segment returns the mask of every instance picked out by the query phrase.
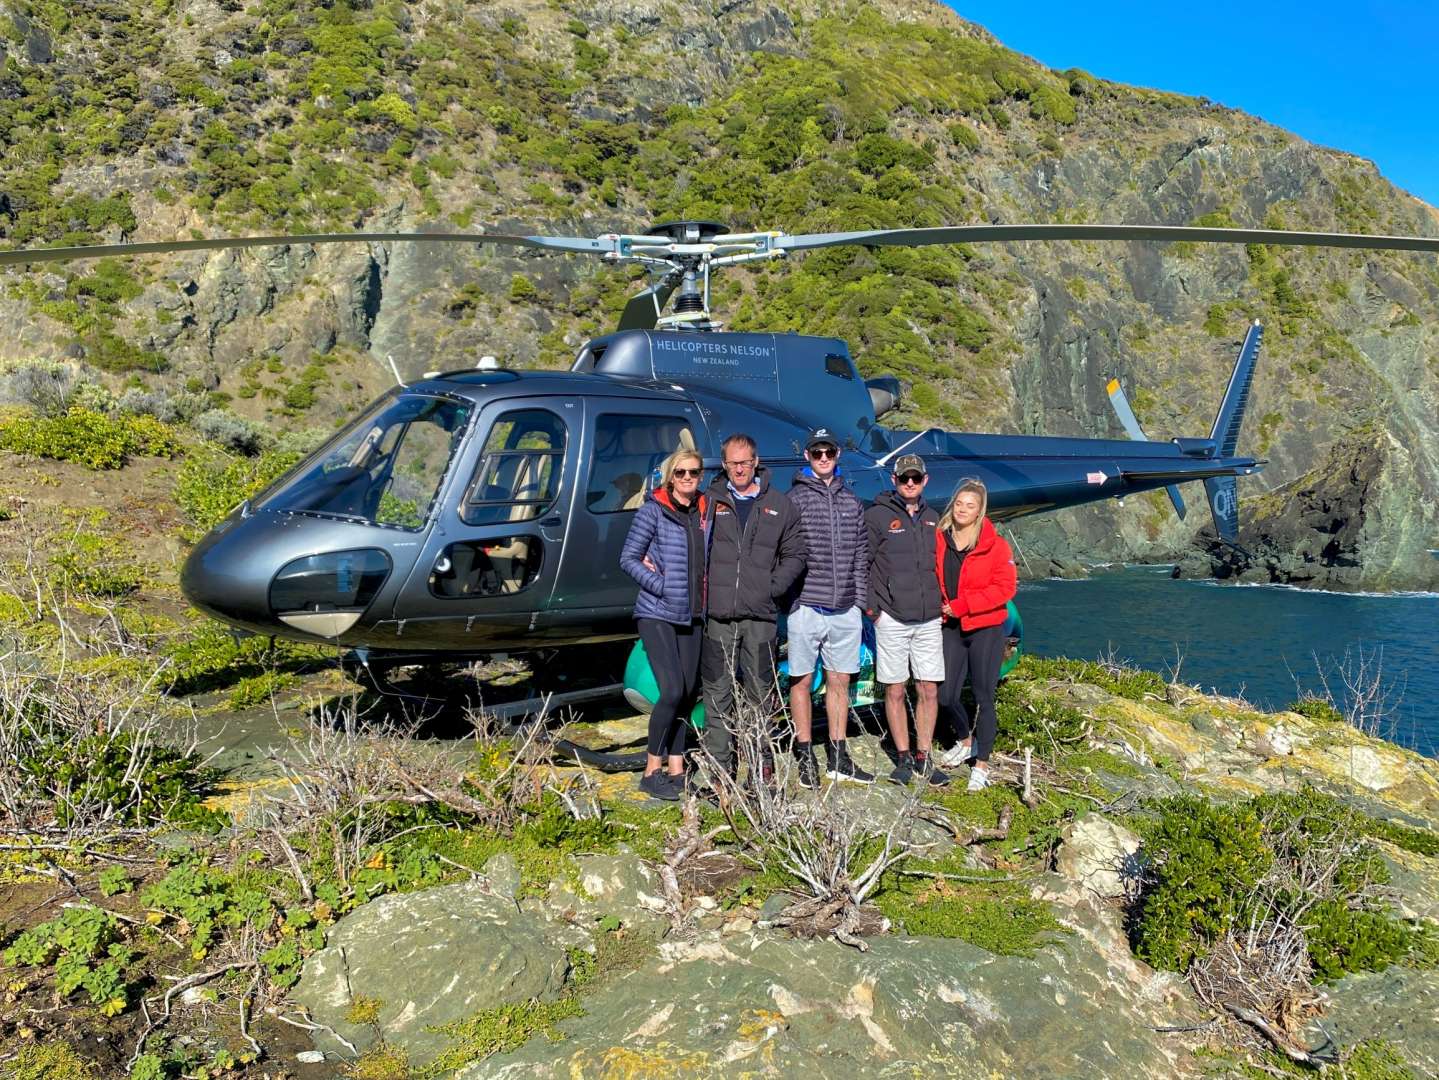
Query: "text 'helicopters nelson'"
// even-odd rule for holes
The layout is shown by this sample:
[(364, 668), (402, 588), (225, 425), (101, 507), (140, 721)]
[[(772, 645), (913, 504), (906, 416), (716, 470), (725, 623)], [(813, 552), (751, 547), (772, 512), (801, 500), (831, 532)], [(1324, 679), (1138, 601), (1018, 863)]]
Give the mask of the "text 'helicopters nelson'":
[[(196, 546), (182, 570), (181, 589), (196, 607), (245, 631), (352, 648), (366, 662), (464, 658), (632, 637), (636, 584), (619, 569), (618, 555), (634, 511), (647, 495), (656, 464), (679, 447), (694, 447), (715, 468), (721, 438), (737, 430), (750, 433), (777, 484), (787, 484), (808, 429), (828, 426), (843, 444), (845, 474), (862, 499), (874, 499), (889, 483), (890, 464), (901, 452), (922, 454), (928, 465), (930, 499), (945, 502), (961, 477), (978, 476), (988, 486), (990, 514), (999, 520), (1165, 487), (1183, 517), (1177, 483), (1203, 480), (1218, 535), (1231, 543), (1237, 536), (1236, 477), (1256, 472), (1264, 462), (1236, 452), (1262, 334), (1257, 322), (1248, 331), (1209, 435), (1155, 443), (1145, 438), (1115, 380), (1108, 391), (1131, 441), (888, 429), (880, 420), (900, 403), (897, 378), (862, 379), (844, 340), (788, 334), (720, 332), (707, 310), (711, 269), (835, 245), (924, 245), (968, 242), (1101, 240), (1286, 244), (1439, 252), (1439, 239), (1190, 227), (1109, 225), (990, 225), (798, 235), (769, 232), (731, 234), (715, 223), (683, 220), (642, 233), (592, 238), (435, 233), (366, 233), (255, 237), (0, 252), (0, 265), (228, 248), (354, 242), (498, 244), (597, 255), (609, 263), (641, 263), (658, 275), (655, 283), (629, 300), (615, 332), (586, 343), (569, 372), (512, 371), (485, 364), (398, 386), (264, 492), (238, 507)], [(673, 294), (674, 314), (660, 314)]]

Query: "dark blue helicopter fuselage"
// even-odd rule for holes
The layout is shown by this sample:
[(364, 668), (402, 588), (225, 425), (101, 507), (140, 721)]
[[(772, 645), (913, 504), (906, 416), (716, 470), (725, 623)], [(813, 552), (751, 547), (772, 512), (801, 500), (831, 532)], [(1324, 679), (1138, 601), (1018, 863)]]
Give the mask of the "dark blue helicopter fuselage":
[(740, 430), (754, 437), (775, 485), (786, 489), (803, 462), (801, 444), (811, 427), (828, 426), (843, 446), (841, 471), (862, 499), (871, 500), (890, 485), (893, 460), (901, 453), (921, 453), (929, 469), (928, 501), (943, 505), (962, 478), (977, 477), (988, 485), (990, 515), (1000, 521), (1187, 481), (1254, 473), (1262, 463), (1247, 457), (1220, 457), (1211, 439), (1154, 442), (886, 429), (843, 341), (794, 335), (628, 331), (589, 342), (570, 373), (460, 370), (390, 390), (367, 414), (262, 494), (238, 508), (197, 545), (182, 570), (181, 587), (195, 606), (238, 627), (259, 633), (377, 650), (479, 655), (632, 636), (635, 585), (618, 567), (618, 554), (654, 464), (678, 445), (693, 445), (713, 470), (723, 437)]

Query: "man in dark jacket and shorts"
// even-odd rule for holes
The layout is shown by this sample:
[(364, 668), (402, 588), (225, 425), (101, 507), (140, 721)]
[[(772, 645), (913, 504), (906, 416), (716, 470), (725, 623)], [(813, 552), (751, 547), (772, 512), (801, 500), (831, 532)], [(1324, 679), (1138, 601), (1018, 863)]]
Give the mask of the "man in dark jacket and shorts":
[(706, 717), (702, 738), (705, 749), (719, 767), (733, 774), (735, 743), (734, 728), (736, 665), (743, 671), (743, 698), (755, 709), (771, 713), (776, 671), (777, 599), (788, 593), (804, 569), (804, 542), (797, 511), (786, 496), (770, 487), (770, 475), (759, 463), (756, 442), (746, 434), (731, 434), (722, 445), (723, 472), (712, 482), (706, 496), (711, 518), (707, 614), (701, 668)]
[(811, 432), (804, 447), (809, 466), (797, 472), (788, 496), (798, 510), (806, 548), (806, 566), (801, 592), (787, 619), (791, 714), (794, 725), (800, 784), (810, 788), (818, 787), (818, 769), (812, 746), (811, 676), (822, 654), (825, 676), (825, 700), (829, 738), (827, 765), (831, 778), (871, 784), (875, 777), (852, 761), (846, 745), (850, 678), (859, 672), (862, 631), (861, 605), (867, 601), (869, 557), (861, 502), (838, 472), (839, 444), (831, 430), (822, 427)]
[[(941, 593), (933, 556), (939, 513), (925, 502), (922, 494), (928, 480), (926, 464), (921, 456), (910, 454), (897, 458), (892, 475), (894, 490), (883, 492), (864, 514), (869, 547), (869, 596), (866, 610), (876, 629), (876, 680), (885, 685), (885, 712), (897, 753), (897, 765), (890, 779), (905, 784), (917, 774), (940, 786), (950, 779), (929, 761), (938, 708), (938, 689), (945, 677), (941, 620)], [(915, 749), (911, 754), (905, 688), (912, 674), (916, 688)]]

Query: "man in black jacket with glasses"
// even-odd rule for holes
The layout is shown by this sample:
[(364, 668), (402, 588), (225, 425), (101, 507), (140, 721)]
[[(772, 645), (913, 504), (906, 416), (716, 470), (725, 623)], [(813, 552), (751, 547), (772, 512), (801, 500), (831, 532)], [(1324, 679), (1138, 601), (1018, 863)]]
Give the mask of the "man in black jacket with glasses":
[(700, 671), (707, 714), (702, 743), (718, 766), (733, 774), (735, 746), (735, 689), (739, 668), (743, 697), (749, 706), (766, 715), (774, 712), (778, 599), (788, 592), (804, 570), (804, 542), (797, 510), (787, 497), (770, 486), (770, 474), (760, 464), (754, 439), (738, 432), (729, 436), (722, 445), (723, 472), (714, 479), (707, 492), (707, 508), (712, 520), (707, 577), (707, 618)]

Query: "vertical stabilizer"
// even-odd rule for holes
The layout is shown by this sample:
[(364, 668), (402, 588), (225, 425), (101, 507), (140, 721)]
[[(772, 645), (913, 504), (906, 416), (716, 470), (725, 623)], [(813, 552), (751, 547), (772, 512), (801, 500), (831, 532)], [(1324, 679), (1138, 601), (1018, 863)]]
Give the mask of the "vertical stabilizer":
[(1241, 427), (1249, 399), (1262, 337), (1262, 324), (1256, 319), (1246, 335), (1211, 432), (1211, 438), (1216, 442), (1216, 454), (1220, 457), (1230, 457), (1235, 454)]

